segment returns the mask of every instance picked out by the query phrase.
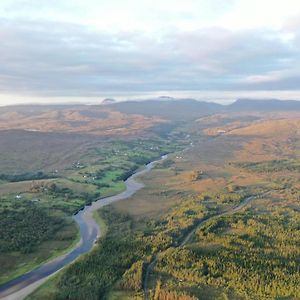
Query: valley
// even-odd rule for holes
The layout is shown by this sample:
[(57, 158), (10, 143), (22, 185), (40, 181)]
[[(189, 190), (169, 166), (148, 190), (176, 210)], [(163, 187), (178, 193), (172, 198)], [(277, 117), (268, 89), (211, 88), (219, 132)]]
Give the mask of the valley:
[[(90, 205), (97, 199), (114, 195), (124, 191), (126, 179), (141, 167), (167, 153), (168, 157), (136, 179), (145, 186), (131, 196), (99, 209), (95, 215), (102, 233), (93, 249), (52, 277), (26, 298), (30, 300), (47, 299), (162, 299), (188, 300), (201, 299), (296, 299), (300, 298), (299, 241), (300, 208), (299, 199), (300, 132), (299, 113), (288, 108), (261, 113), (261, 109), (241, 110), (240, 103), (234, 108), (212, 106), (205, 111), (201, 102), (196, 110), (194, 101), (192, 116), (182, 109), (183, 103), (157, 103), (174, 109), (153, 111), (150, 103), (126, 106), (126, 113), (121, 105), (110, 105), (105, 110), (119, 110), (129, 118), (134, 115), (161, 121), (152, 123), (150, 127), (140, 127), (138, 132), (130, 128), (120, 135), (95, 134), (94, 129), (85, 133), (62, 128), (41, 132), (22, 132), (24, 127), (1, 130), (0, 135), (6, 137), (7, 143), (1, 143), (0, 147), (5, 156), (0, 158), (1, 237), (0, 241), (1, 261), (1, 283), (6, 282), (72, 249), (78, 241), (78, 230), (71, 216), (86, 205)], [(18, 141), (18, 151), (23, 153), (22, 160), (16, 164), (13, 151), (7, 151)], [(40, 140), (47, 139), (53, 150)], [(34, 160), (44, 155), (48, 160)], [(22, 143), (22, 134), (26, 135), (26, 141)], [(137, 127), (134, 121), (130, 126)]]
[[(73, 152), (73, 157), (77, 159), (71, 163), (70, 157), (66, 157), (63, 164), (57, 165), (58, 170), (51, 171), (55, 165), (43, 167), (44, 161), (40, 161), (41, 167), (49, 172), (44, 174), (32, 171), (16, 175), (8, 174), (1, 175), (3, 179), (0, 186), (1, 204), (1, 250), (2, 254), (0, 260), (2, 267), (0, 277), (0, 283), (7, 281), (32, 269), (70, 249), (78, 242), (78, 230), (74, 222), (70, 217), (86, 205), (91, 205), (92, 201), (122, 192), (125, 188), (124, 181), (140, 167), (166, 153), (171, 152), (176, 148), (175, 144), (157, 139), (144, 139), (132, 141), (104, 141), (96, 142), (83, 140), (82, 148)], [(30, 163), (31, 158), (25, 155), (25, 159)], [(9, 225), (12, 219), (16, 220), (15, 224)], [(47, 156), (47, 149), (38, 149), (44, 151)], [(63, 147), (73, 146), (66, 143)], [(84, 155), (81, 153), (82, 149), (86, 151)], [(50, 159), (53, 154), (49, 152)], [(39, 135), (36, 142), (39, 143)], [(54, 157), (58, 154), (53, 152)], [(20, 166), (18, 162), (17, 171)], [(11, 162), (15, 160), (11, 157)], [(32, 155), (40, 155), (36, 153)]]
[(300, 300), (300, 0), (186, 0), (114, 0), (108, 1), (84, 0), (0, 0), (0, 300)]

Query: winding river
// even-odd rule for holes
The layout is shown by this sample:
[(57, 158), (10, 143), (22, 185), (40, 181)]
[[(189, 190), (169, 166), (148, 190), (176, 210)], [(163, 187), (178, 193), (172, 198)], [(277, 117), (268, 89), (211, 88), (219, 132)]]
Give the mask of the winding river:
[(99, 226), (93, 218), (93, 213), (97, 210), (104, 206), (130, 197), (145, 186), (144, 184), (136, 180), (136, 177), (140, 176), (150, 171), (155, 165), (157, 163), (167, 158), (166, 154), (159, 159), (148, 164), (142, 170), (135, 173), (125, 181), (126, 190), (116, 195), (100, 199), (94, 202), (90, 206), (86, 206), (75, 215), (73, 217), (79, 226), (81, 239), (80, 241), (73, 250), (66, 254), (56, 258), (29, 272), (18, 277), (0, 286), (0, 299), (11, 300), (19, 300), (24, 298), (40, 285), (51, 275), (57, 272), (72, 262), (80, 256), (90, 251), (97, 240), (100, 236), (101, 232)]

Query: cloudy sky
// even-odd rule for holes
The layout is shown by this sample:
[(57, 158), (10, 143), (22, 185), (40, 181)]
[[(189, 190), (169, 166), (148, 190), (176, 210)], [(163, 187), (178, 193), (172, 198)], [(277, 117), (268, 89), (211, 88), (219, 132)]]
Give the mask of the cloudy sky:
[(287, 99), (300, 98), (300, 0), (123, 0), (0, 0), (0, 105), (27, 102), (85, 101), (87, 103), (108, 97), (114, 97), (119, 99), (165, 95), (225, 101), (239, 97), (273, 97)]

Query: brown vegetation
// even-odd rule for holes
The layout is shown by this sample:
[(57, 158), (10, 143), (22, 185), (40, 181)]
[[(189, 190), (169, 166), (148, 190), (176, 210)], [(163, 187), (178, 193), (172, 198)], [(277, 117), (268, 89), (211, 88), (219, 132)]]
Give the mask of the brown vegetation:
[(129, 115), (98, 106), (94, 107), (84, 106), (75, 108), (53, 109), (42, 110), (34, 114), (29, 115), (21, 112), (13, 112), (15, 111), (4, 112), (0, 110), (0, 130), (18, 129), (35, 132), (50, 132), (83, 133), (91, 134), (100, 136), (131, 135), (139, 133), (157, 124), (165, 122), (163, 119), (156, 117), (146, 117), (142, 115)]

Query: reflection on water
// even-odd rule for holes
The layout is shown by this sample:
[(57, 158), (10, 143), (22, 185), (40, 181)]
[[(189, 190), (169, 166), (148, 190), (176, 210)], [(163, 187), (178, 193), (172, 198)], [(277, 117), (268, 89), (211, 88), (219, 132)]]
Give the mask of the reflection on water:
[(168, 156), (164, 155), (160, 160), (149, 163), (144, 169), (134, 174), (125, 181), (126, 189), (125, 191), (117, 195), (101, 199), (92, 203), (92, 205), (86, 207), (75, 215), (73, 217), (79, 226), (81, 239), (79, 243), (72, 251), (49, 262), (36, 269), (25, 274), (0, 286), (0, 298), (11, 294), (35, 282), (52, 274), (69, 264), (81, 255), (90, 251), (100, 234), (100, 228), (93, 218), (92, 215), (94, 211), (104, 206), (120, 200), (127, 199), (139, 190), (145, 186), (142, 183), (135, 180), (135, 178), (148, 172), (152, 169), (157, 162), (164, 160)]

